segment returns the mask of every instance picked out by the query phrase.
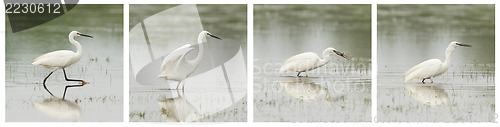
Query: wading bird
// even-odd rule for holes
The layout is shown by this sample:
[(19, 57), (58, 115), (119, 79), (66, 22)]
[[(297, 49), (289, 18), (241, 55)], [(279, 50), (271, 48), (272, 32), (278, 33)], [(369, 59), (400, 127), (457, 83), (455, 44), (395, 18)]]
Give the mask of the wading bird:
[(447, 70), (451, 63), (451, 60), (452, 54), (455, 48), (459, 46), (471, 47), (470, 45), (464, 44), (454, 41), (448, 45), (448, 46), (445, 53), (446, 57), (444, 64), (441, 60), (437, 59), (431, 59), (423, 62), (413, 67), (405, 73), (404, 80), (402, 81), (407, 82), (416, 79), (422, 79), (422, 83), (424, 83), (425, 79), (430, 79), (432, 84), (433, 82), (434, 77), (435, 77), (440, 75), (447, 71)]
[(157, 77), (167, 80), (171, 80), (178, 81), (178, 84), (176, 88), (177, 90), (181, 82), (183, 83), (182, 88), (183, 90), (184, 88), (184, 84), (185, 84), (184, 80), (191, 75), (198, 66), (200, 63), (204, 53), (203, 42), (206, 41), (207, 36), (215, 38), (220, 40), (222, 39), (218, 37), (213, 35), (206, 31), (201, 31), (198, 37), (198, 44), (199, 48), (198, 55), (195, 59), (191, 60), (186, 60), (185, 56), (191, 51), (195, 48), (192, 48), (190, 44), (187, 44), (173, 51), (168, 55), (165, 57), (161, 66), (161, 71), (163, 72)]
[(308, 77), (308, 71), (312, 70), (325, 65), (330, 61), (330, 56), (334, 54), (336, 54), (344, 58), (348, 57), (342, 52), (336, 50), (336, 49), (330, 47), (326, 49), (325, 49), (322, 54), (323, 58), (319, 58), (317, 54), (312, 52), (308, 52), (299, 54), (291, 57), (286, 60), (281, 67), (279, 71), (281, 73), (285, 72), (290, 71), (298, 72), (297, 76), (300, 76), (301, 71), (306, 73), (306, 77)]
[(65, 78), (66, 81), (78, 81), (82, 83), (81, 85), (66, 85), (65, 90), (63, 96), (63, 100), (65, 97), (66, 91), (68, 87), (78, 87), (83, 86), (87, 83), (86, 82), (82, 80), (72, 79), (68, 79), (66, 75), (65, 68), (79, 61), (82, 56), (82, 47), (78, 41), (74, 40), (75, 35), (76, 36), (82, 36), (86, 37), (93, 38), (93, 37), (89, 35), (83, 34), (77, 31), (72, 31), (69, 35), (69, 39), (70, 43), (74, 45), (77, 49), (76, 53), (72, 51), (68, 50), (60, 50), (47, 53), (38, 57), (32, 61), (33, 66), (34, 65), (41, 65), (45, 67), (46, 68), (51, 69), (51, 71), (46, 77), (43, 82), (43, 86), (51, 95), (55, 97), (47, 88), (45, 83), (49, 76), (55, 71), (62, 68)]

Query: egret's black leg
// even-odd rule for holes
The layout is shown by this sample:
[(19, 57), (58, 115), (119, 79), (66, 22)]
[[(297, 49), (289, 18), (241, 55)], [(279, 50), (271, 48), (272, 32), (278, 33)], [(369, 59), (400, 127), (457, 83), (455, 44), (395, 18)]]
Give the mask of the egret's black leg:
[(300, 73), (302, 72), (298, 72), (297, 77), (300, 77)]
[(184, 91), (185, 81), (181, 81), (183, 82), (182, 87), (183, 92)]
[(68, 85), (66, 86), (64, 92), (62, 100), (63, 99), (64, 100), (66, 92), (68, 87), (80, 87), (85, 85), (83, 84), (81, 85)]
[(72, 79), (68, 79), (66, 75), (65, 69), (63, 67), (62, 71), (63, 70), (66, 82), (67, 81), (77, 81), (82, 82), (82, 86), (83, 85), (87, 83), (83, 80)]
[(47, 92), (53, 96), (54, 96), (47, 88), (45, 84), (45, 83), (48, 78), (54, 71), (51, 71), (44, 80), (43, 82), (43, 86), (47, 91)]
[(431, 78), (423, 78), (422, 80), (422, 84), (423, 82), (425, 85), (425, 80), (427, 79), (431, 79), (432, 82), (432, 79)]

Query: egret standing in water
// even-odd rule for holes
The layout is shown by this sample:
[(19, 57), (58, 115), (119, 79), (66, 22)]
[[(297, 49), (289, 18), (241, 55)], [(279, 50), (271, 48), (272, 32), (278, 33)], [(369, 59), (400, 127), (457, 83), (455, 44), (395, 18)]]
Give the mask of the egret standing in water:
[(76, 36), (81, 36), (93, 38), (93, 37), (89, 35), (83, 34), (77, 31), (72, 31), (69, 35), (69, 39), (70, 43), (74, 45), (77, 49), (76, 53), (72, 51), (68, 50), (60, 50), (47, 53), (38, 57), (34, 60), (32, 62), (33, 65), (41, 65), (45, 67), (46, 68), (51, 69), (51, 71), (46, 77), (43, 82), (43, 85), (46, 90), (53, 96), (54, 96), (47, 88), (45, 83), (49, 76), (55, 71), (62, 68), (65, 78), (66, 81), (78, 81), (82, 83), (81, 85), (69, 85), (65, 87), (65, 90), (63, 96), (63, 100), (65, 97), (66, 91), (68, 87), (78, 87), (83, 86), (87, 83), (86, 82), (82, 80), (72, 79), (68, 79), (66, 75), (65, 68), (79, 61), (82, 56), (82, 47), (78, 41), (74, 40), (75, 35)]
[(448, 45), (448, 46), (445, 53), (446, 57), (444, 64), (441, 60), (437, 59), (431, 59), (423, 62), (413, 67), (405, 73), (404, 80), (402, 81), (407, 82), (416, 79), (422, 79), (422, 83), (424, 83), (425, 79), (430, 79), (432, 84), (433, 82), (434, 77), (435, 77), (440, 75), (447, 71), (447, 70), (451, 63), (451, 60), (452, 54), (455, 48), (459, 46), (471, 47), (470, 45), (464, 44), (454, 41)]
[(330, 61), (330, 57), (334, 54), (336, 54), (344, 58), (348, 57), (342, 52), (336, 50), (336, 49), (330, 47), (326, 49), (325, 49), (322, 54), (323, 58), (319, 58), (317, 54), (312, 52), (308, 52), (299, 54), (291, 57), (286, 60), (281, 67), (279, 72), (281, 73), (289, 71), (293, 71), (298, 72), (297, 76), (300, 76), (301, 71), (306, 73), (306, 77), (308, 77), (308, 71), (312, 70), (325, 65)]
[(184, 80), (191, 75), (198, 66), (200, 63), (204, 53), (203, 42), (207, 40), (206, 39), (207, 36), (215, 38), (220, 40), (222, 39), (218, 37), (213, 35), (206, 31), (203, 31), (199, 34), (198, 39), (198, 44), (199, 48), (198, 55), (195, 59), (191, 60), (186, 60), (185, 56), (191, 51), (195, 48), (192, 48), (190, 44), (187, 44), (177, 49), (173, 50), (170, 54), (165, 57), (161, 66), (162, 73), (157, 77), (162, 78), (166, 80), (171, 80), (178, 81), (178, 84), (176, 88), (177, 90), (181, 82), (183, 83), (182, 88), (183, 90), (184, 88), (184, 84), (185, 84)]

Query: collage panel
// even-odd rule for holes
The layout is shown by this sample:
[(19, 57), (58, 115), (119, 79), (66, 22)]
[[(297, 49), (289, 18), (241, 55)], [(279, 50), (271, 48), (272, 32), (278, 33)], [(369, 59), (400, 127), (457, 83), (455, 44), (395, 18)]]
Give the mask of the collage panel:
[(212, 4), (210, 5), (130, 5), (130, 69), (129, 76), (130, 82), (129, 107), (129, 118), (131, 122), (243, 122), (247, 121), (247, 36), (247, 5), (222, 5)]
[(73, 121), (90, 122), (123, 122), (123, 4), (108, 4), (104, 5), (96, 4), (40, 4), (42, 5), (62, 8), (52, 10), (59, 13), (29, 14), (23, 13), (11, 13), (6, 15), (5, 54), (5, 117), (7, 122), (69, 122)]
[(494, 122), (497, 117), (495, 109), (495, 5), (442, 5), (378, 5), (377, 17), (378, 23), (378, 55), (377, 118), (378, 122)]
[(371, 5), (291, 5), (266, 5), (256, 4), (254, 8), (254, 62), (254, 98), (253, 113), (255, 122), (371, 122), (371, 10)]

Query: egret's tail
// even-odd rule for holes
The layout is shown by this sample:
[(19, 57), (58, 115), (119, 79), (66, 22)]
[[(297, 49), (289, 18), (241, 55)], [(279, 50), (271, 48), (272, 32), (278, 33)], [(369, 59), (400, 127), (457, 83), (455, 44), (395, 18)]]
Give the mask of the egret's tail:
[(40, 62), (36, 61), (39, 59), (34, 59), (36, 60), (32, 60), (31, 63), (33, 65), (40, 65)]
[(277, 72), (282, 73), (283, 73), (287, 71), (286, 69), (282, 67), (282, 69), (281, 67), (279, 71)]
[(409, 81), (405, 78), (403, 78), (403, 82), (406, 82)]
[(416, 78), (408, 76), (405, 76), (403, 80), (403, 82), (407, 82), (412, 80)]

